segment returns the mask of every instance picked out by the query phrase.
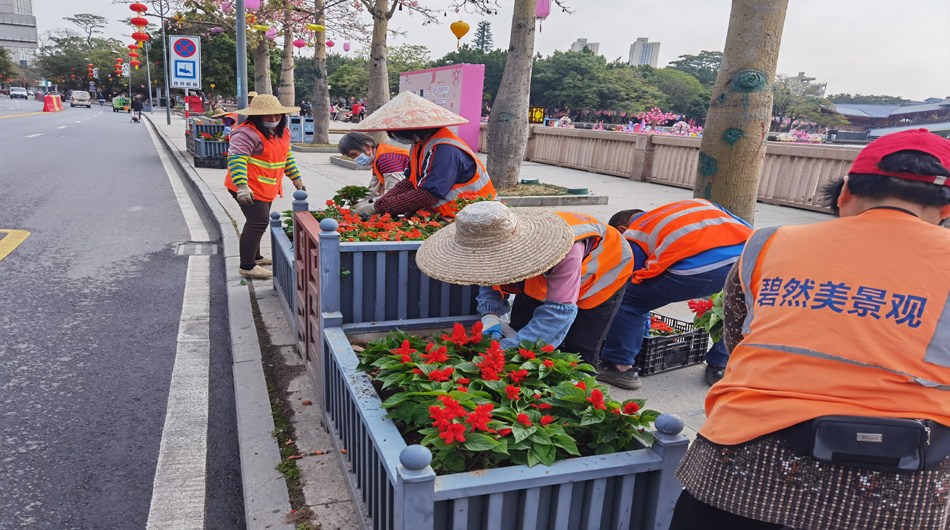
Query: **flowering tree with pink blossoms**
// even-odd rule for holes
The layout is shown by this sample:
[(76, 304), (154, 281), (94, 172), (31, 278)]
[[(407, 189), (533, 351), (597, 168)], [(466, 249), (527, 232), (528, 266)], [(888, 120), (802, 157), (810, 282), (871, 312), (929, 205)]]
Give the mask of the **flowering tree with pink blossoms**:
[(655, 129), (664, 124), (676, 118), (676, 115), (671, 113), (665, 113), (655, 106), (649, 110), (642, 112), (636, 115), (637, 118), (641, 120), (643, 124), (648, 126), (652, 129)]

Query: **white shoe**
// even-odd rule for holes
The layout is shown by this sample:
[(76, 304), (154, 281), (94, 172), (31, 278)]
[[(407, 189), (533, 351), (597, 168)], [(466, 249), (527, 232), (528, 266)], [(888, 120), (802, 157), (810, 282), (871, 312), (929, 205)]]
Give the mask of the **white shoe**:
[(273, 273), (272, 272), (257, 265), (253, 269), (249, 270), (239, 269), (240, 275), (251, 278), (256, 279), (269, 279), (273, 277)]

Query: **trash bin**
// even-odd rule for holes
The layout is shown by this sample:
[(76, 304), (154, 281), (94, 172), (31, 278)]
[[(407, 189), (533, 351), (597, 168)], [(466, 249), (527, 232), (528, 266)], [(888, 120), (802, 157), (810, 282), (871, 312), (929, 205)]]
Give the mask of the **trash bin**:
[(298, 116), (289, 116), (289, 128), (291, 132), (291, 143), (302, 143), (304, 138), (303, 131), (302, 118)]

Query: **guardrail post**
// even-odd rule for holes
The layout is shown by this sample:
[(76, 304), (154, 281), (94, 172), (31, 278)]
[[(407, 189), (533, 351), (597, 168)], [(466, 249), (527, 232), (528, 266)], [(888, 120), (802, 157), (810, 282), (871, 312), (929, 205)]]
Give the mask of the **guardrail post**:
[(395, 490), (394, 521), (394, 530), (434, 530), (434, 481), (436, 476), (429, 464), (432, 459), (431, 451), (420, 445), (411, 445), (402, 450), (399, 457), (400, 464), (397, 469), (397, 478)]
[(307, 200), (308, 196), (307, 192), (302, 190), (298, 190), (293, 193), (294, 200), (292, 207), (293, 211), (309, 211), (309, 205)]
[(340, 285), (341, 280), (340, 271), (340, 239), (337, 230), (339, 223), (333, 219), (325, 219), (320, 222), (321, 232), (319, 236), (321, 307), (322, 313), (341, 312)]
[(674, 414), (662, 414), (653, 422), (656, 429), (653, 450), (661, 456), (663, 461), (662, 467), (652, 479), (646, 506), (645, 528), (656, 530), (665, 530), (669, 528), (674, 507), (682, 491), (682, 485), (673, 474), (685, 454), (689, 444), (687, 437), (681, 434), (684, 427), (684, 422), (680, 417)]

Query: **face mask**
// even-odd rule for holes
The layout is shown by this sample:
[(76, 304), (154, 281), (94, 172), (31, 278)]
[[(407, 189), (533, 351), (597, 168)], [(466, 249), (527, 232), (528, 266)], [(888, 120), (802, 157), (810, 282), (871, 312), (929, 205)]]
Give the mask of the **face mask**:
[(265, 127), (270, 128), (275, 128), (281, 123), (280, 121), (272, 122), (266, 121), (262, 121), (262, 125)]
[(364, 153), (358, 156), (353, 160), (360, 165), (366, 166), (370, 165), (374, 158)]

